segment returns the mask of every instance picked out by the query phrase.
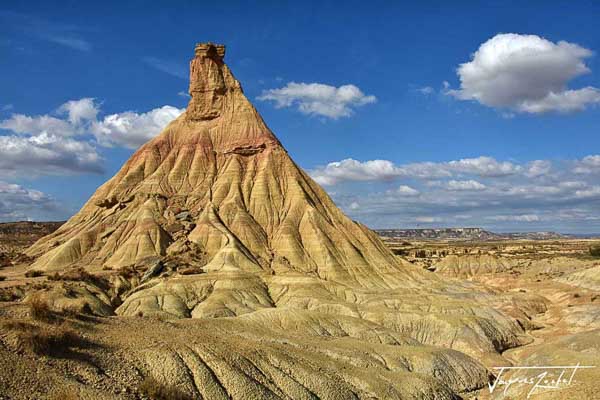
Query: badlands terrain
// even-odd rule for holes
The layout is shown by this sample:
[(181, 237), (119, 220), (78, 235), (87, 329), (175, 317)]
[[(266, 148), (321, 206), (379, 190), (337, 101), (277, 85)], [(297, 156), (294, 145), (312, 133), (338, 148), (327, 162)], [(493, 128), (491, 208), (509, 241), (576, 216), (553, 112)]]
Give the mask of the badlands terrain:
[[(172, 318), (161, 316), (117, 316), (110, 298), (111, 282), (124, 280), (138, 286), (144, 270), (130, 269), (116, 273), (107, 270), (63, 272), (58, 280), (51, 274), (26, 278), (29, 260), (23, 252), (42, 235), (51, 232), (59, 223), (0, 224), (0, 258), (5, 261), (0, 271), (0, 321), (3, 330), (0, 336), (0, 399), (49, 399), (231, 398), (432, 398), (524, 399), (531, 387), (514, 385), (505, 396), (501, 387), (490, 394), (487, 381), (499, 372), (492, 367), (514, 365), (596, 365), (600, 356), (600, 260), (589, 255), (589, 248), (600, 241), (571, 239), (530, 241), (526, 240), (475, 241), (384, 237), (385, 244), (409, 265), (448, 282), (474, 289), (472, 299), (461, 304), (440, 304), (429, 294), (428, 312), (422, 312), (414, 294), (396, 294), (396, 299), (405, 300), (392, 323), (382, 320), (331, 313), (321, 307), (289, 307), (283, 315), (263, 310), (231, 318)], [(483, 326), (470, 327), (467, 322), (481, 304), (488, 304), (489, 325), (499, 324), (498, 315), (505, 315), (517, 323), (519, 337), (508, 344), (469, 348), (486, 340), (495, 328)], [(531, 398), (550, 399), (597, 398), (599, 373), (596, 369), (577, 371), (576, 382), (559, 390), (538, 390)], [(36, 293), (54, 293), (50, 310), (30, 302)], [(333, 296), (315, 290), (312, 301), (318, 304)], [(385, 302), (390, 292), (383, 291), (368, 302)], [(454, 324), (445, 322), (440, 314), (460, 314)], [(357, 301), (337, 300), (338, 306), (345, 303), (358, 309)], [(42, 337), (50, 340), (49, 348), (38, 347)], [(178, 274), (167, 271), (159, 279)], [(303, 289), (309, 294), (313, 288), (307, 284)], [(432, 390), (422, 390), (426, 383)]]
[[(76, 215), (52, 232), (25, 233), (2, 235), (0, 285), (0, 399), (394, 399), (527, 398), (528, 386), (516, 384), (490, 393), (488, 386), (498, 376), (494, 367), (516, 365), (594, 365), (600, 357), (600, 264), (588, 251), (596, 242), (579, 240), (415, 241), (385, 236), (386, 243), (374, 232), (344, 215), (323, 189), (298, 167), (246, 97), (241, 86), (224, 62), (225, 46), (206, 43), (197, 45), (190, 66), (190, 101), (185, 113), (169, 124), (162, 133), (138, 149), (117, 174), (98, 189)], [(536, 398), (591, 398), (600, 391), (599, 369), (585, 369), (560, 390), (536, 391)]]

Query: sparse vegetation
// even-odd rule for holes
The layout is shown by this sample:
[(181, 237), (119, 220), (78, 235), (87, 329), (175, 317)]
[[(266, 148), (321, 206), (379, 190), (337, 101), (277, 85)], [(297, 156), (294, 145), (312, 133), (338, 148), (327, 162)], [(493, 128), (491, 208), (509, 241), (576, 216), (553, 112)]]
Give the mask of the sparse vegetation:
[(409, 254), (408, 250), (402, 249), (392, 249), (392, 251), (395, 255), (402, 256), (407, 256)]
[(30, 298), (29, 305), (30, 316), (33, 320), (45, 322), (52, 322), (56, 320), (56, 316), (54, 312), (50, 308), (46, 302), (38, 296), (35, 295)]
[(6, 267), (11, 265), (12, 264), (11, 259), (8, 255), (0, 252), (0, 267)]
[(201, 269), (201, 268), (195, 267), (189, 267), (177, 271), (181, 275), (186, 275), (201, 274), (205, 272)]
[(415, 257), (418, 258), (426, 258), (427, 256), (427, 252), (424, 250), (417, 250), (415, 253)]
[(146, 396), (154, 400), (187, 400), (192, 398), (183, 393), (176, 387), (160, 383), (154, 378), (148, 375), (142, 382), (139, 388), (140, 392)]
[(94, 280), (95, 276), (90, 274), (81, 267), (71, 270), (61, 273), (63, 274), (57, 272), (52, 275), (48, 276), (48, 280), (55, 281), (89, 281)]
[(0, 290), (0, 302), (7, 302), (14, 301), (22, 297), (18, 295), (14, 289), (15, 288), (5, 288)]
[(42, 326), (20, 321), (13, 321), (3, 325), (6, 329), (14, 331), (18, 341), (23, 350), (29, 351), (37, 355), (44, 355), (51, 356), (63, 353), (76, 346), (81, 342), (80, 338), (74, 331), (63, 325), (58, 326), (46, 325)]
[(25, 276), (29, 278), (38, 277), (43, 275), (43, 272), (38, 270), (30, 270), (25, 273)]
[(5, 276), (1, 276), (0, 274), (0, 282), (5, 280), (8, 278)]
[(589, 252), (591, 256), (596, 258), (600, 258), (600, 245), (594, 245), (589, 248)]
[(50, 400), (79, 400), (80, 398), (77, 391), (75, 389), (68, 387), (61, 387), (52, 392), (48, 398)]
[(107, 283), (105, 279), (89, 273), (83, 267), (78, 267), (78, 268), (61, 273), (63, 274), (58, 273), (48, 276), (48, 280), (55, 281), (77, 281), (89, 283), (93, 284), (99, 287), (106, 287)]
[(118, 274), (122, 277), (126, 279), (129, 279), (133, 277), (138, 275), (138, 273), (134, 266), (128, 266), (121, 269), (120, 269)]

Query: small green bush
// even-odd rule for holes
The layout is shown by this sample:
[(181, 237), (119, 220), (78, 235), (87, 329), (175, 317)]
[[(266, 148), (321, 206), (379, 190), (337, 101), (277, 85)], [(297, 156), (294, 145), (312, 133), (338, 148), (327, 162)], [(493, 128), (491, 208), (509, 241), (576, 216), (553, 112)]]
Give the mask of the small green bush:
[(590, 255), (597, 258), (600, 258), (600, 245), (594, 245), (596, 246), (591, 246), (589, 249)]

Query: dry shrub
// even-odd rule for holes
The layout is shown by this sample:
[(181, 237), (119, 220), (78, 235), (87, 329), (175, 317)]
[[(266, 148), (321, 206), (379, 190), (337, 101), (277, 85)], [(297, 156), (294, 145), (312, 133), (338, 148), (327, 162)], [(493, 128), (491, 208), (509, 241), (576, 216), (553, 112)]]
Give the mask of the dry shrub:
[(138, 275), (138, 273), (134, 266), (127, 266), (119, 270), (118, 275), (126, 279), (130, 279), (131, 278)]
[(104, 279), (95, 275), (88, 273), (83, 267), (79, 267), (73, 270), (67, 271), (61, 274), (55, 273), (52, 275), (48, 276), (48, 280), (55, 281), (77, 281), (89, 283), (93, 284), (100, 287), (105, 287), (107, 283)]
[(30, 270), (25, 273), (25, 276), (29, 278), (38, 277), (43, 275), (43, 272), (38, 270)]
[(76, 346), (79, 341), (78, 335), (73, 331), (67, 328), (61, 326), (56, 328), (46, 328), (31, 332), (27, 332), (24, 336), (25, 342), (30, 350), (39, 355), (51, 355), (62, 352)]
[(186, 275), (201, 274), (205, 272), (202, 269), (194, 267), (191, 267), (180, 270), (177, 271), (181, 275)]
[(27, 255), (20, 253), (18, 253), (14, 258), (14, 263), (23, 264), (31, 264), (35, 259), (35, 258), (27, 256)]
[(7, 279), (7, 277), (5, 276), (0, 276), (0, 281), (3, 281)]
[(48, 400), (79, 400), (80, 398), (77, 391), (75, 389), (68, 387), (60, 387), (52, 392), (48, 398)]
[(155, 378), (149, 376), (144, 379), (139, 388), (139, 391), (144, 395), (154, 400), (191, 400), (191, 398), (174, 386), (169, 385), (158, 382)]
[(589, 252), (591, 256), (596, 258), (600, 258), (600, 245), (594, 245), (589, 248)]
[(47, 302), (37, 295), (33, 295), (30, 300), (29, 303), (30, 317), (35, 320), (45, 322), (51, 322), (55, 321), (56, 317), (55, 313), (51, 310)]
[(72, 348), (78, 346), (81, 341), (79, 337), (74, 331), (63, 325), (58, 326), (46, 325), (40, 326), (20, 321), (12, 321), (4, 324), (4, 327), (9, 330), (16, 331), (16, 336), (19, 343), (23, 349), (31, 352), (37, 355), (44, 355), (51, 356), (61, 354), (67, 352)]
[(3, 288), (5, 289), (0, 289), (0, 302), (9, 302), (17, 300), (21, 298), (15, 291), (14, 288)]
[(0, 254), (0, 267), (7, 267), (12, 265), (12, 262), (10, 258), (7, 254), (1, 253)]
[(96, 277), (90, 274), (81, 267), (73, 270), (67, 271), (61, 274), (57, 272), (52, 275), (48, 276), (48, 280), (55, 281), (91, 281)]

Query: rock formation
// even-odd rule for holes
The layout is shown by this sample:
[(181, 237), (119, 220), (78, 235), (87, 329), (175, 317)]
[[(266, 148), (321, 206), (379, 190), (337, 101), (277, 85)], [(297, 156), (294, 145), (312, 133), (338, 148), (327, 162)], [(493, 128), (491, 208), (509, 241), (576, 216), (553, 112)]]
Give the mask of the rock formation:
[[(209, 43), (197, 45), (190, 67), (190, 100), (187, 111), (167, 126), (164, 131), (139, 149), (113, 178), (100, 187), (82, 209), (57, 231), (34, 244), (27, 253), (38, 260), (29, 268), (49, 272), (83, 267), (90, 270), (134, 271), (143, 268), (144, 276), (112, 273), (109, 289), (81, 283), (79, 289), (69, 291), (68, 305), (78, 301), (97, 315), (152, 316), (169, 319), (194, 318), (178, 325), (189, 330), (189, 337), (179, 333), (163, 337), (164, 345), (137, 352), (150, 372), (171, 383), (184, 381), (189, 395), (206, 395), (211, 398), (323, 398), (382, 397), (428, 399), (454, 398), (454, 394), (486, 386), (489, 373), (473, 356), (485, 363), (504, 362), (499, 353), (528, 341), (522, 325), (509, 315), (523, 315), (514, 309), (520, 304), (509, 297), (502, 299), (476, 284), (452, 282), (416, 267), (393, 255), (373, 232), (344, 215), (327, 195), (291, 158), (242, 92), (242, 88), (223, 61), (226, 47)], [(238, 353), (228, 354), (226, 342), (211, 338), (215, 351), (197, 343), (197, 330), (209, 326), (208, 332), (237, 332), (227, 339), (240, 349)], [(46, 292), (46, 298), (54, 308), (65, 303), (64, 287), (57, 286)], [(329, 363), (348, 370), (345, 376), (334, 368), (314, 368)], [(211, 371), (202, 359), (207, 357), (220, 366)], [(213, 397), (202, 391), (211, 385), (221, 394)], [(345, 383), (332, 388), (326, 379), (342, 379)], [(174, 365), (165, 371), (163, 361), (167, 359)]]
[(328, 196), (305, 172), (298, 168), (243, 93), (241, 86), (223, 62), (225, 46), (209, 44), (197, 44), (194, 58), (190, 64), (190, 101), (186, 112), (173, 122), (158, 136), (139, 149), (115, 176), (100, 188), (77, 214), (55, 233), (37, 242), (28, 252), (33, 256), (41, 256), (33, 268), (44, 270), (59, 270), (71, 265), (98, 263), (114, 268), (120, 268), (141, 262), (145, 259), (194, 252), (204, 257), (204, 271), (237, 270), (256, 273), (279, 274), (291, 272), (310, 273), (329, 281), (346, 282), (362, 286), (389, 287), (401, 276), (405, 279), (409, 275), (372, 232), (347, 218), (334, 204)]

